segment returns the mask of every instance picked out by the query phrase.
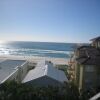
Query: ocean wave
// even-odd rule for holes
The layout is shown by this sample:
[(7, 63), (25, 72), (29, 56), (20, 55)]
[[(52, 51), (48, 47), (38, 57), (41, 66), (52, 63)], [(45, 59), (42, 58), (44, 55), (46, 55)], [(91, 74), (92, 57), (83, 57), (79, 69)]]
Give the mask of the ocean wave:
[(31, 56), (50, 56), (54, 57), (52, 56), (57, 57), (55, 56), (59, 57), (61, 56), (62, 57), (69, 57), (71, 53), (72, 55), (73, 51), (64, 51), (50, 50), (36, 49), (22, 48), (0, 48), (0, 55), (4, 54), (7, 55), (18, 55), (29, 56), (33, 55)]

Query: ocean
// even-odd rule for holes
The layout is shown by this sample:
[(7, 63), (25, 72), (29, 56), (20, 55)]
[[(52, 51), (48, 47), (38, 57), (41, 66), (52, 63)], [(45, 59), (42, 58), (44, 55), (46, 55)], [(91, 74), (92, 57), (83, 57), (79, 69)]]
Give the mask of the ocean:
[(72, 54), (74, 50), (78, 45), (79, 44), (73, 43), (59, 43), (43, 42), (3, 42), (5, 43), (0, 43), (0, 55), (12, 55), (27, 56), (36, 56), (47, 57), (62, 58), (69, 58), (71, 54)]

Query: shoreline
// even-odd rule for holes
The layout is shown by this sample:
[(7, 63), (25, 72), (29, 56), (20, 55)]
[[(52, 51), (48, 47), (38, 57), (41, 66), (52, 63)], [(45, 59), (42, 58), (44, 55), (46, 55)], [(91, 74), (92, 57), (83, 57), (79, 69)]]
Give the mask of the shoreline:
[(0, 55), (0, 59), (7, 60), (5, 59), (18, 60), (26, 60), (30, 62), (36, 63), (42, 60), (44, 60), (51, 61), (53, 64), (58, 65), (56, 64), (61, 65), (68, 65), (68, 62), (69, 58), (61, 58), (47, 57), (33, 56), (26, 56), (12, 55)]

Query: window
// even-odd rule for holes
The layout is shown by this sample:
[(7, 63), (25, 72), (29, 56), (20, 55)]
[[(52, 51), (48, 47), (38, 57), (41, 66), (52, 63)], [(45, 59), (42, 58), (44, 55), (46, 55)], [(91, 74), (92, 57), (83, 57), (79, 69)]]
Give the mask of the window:
[(100, 40), (98, 43), (98, 47), (100, 47)]
[(95, 66), (88, 65), (86, 66), (85, 67), (85, 71), (88, 72), (93, 72), (95, 70), (94, 67)]

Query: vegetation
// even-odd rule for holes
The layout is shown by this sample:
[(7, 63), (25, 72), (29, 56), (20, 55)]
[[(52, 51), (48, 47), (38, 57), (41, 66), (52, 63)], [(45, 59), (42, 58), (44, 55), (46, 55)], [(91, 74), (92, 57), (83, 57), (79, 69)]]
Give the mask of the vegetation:
[[(84, 90), (81, 92), (80, 93), (80, 100), (88, 100), (99, 92), (100, 92), (100, 90), (97, 86), (97, 88), (87, 89), (89, 90)], [(99, 99), (100, 99), (100, 98), (99, 97)]]
[[(0, 100), (87, 100), (93, 96), (97, 93), (100, 92), (100, 87), (96, 89), (93, 89), (85, 90), (79, 93), (77, 86), (74, 86), (76, 85), (72, 82), (68, 83), (64, 83), (64, 86), (62, 87), (50, 87), (52, 86), (44, 87), (37, 87), (29, 85), (16, 83), (15, 81), (9, 81), (11, 82), (7, 82), (0, 85)], [(67, 65), (59, 65), (55, 67), (59, 68), (57, 69), (63, 70), (66, 74), (67, 76)]]
[(0, 86), (0, 100), (78, 100), (78, 94), (75, 88), (71, 87), (73, 86), (68, 87), (68, 85), (66, 82), (64, 87), (50, 87), (52, 86), (44, 87), (36, 87), (23, 84), (19, 84), (13, 81), (10, 82), (7, 82), (1, 85)]
[[(67, 96), (69, 99), (72, 95), (74, 99), (72, 100), (87, 100), (93, 96), (97, 93), (99, 92), (97, 91), (98, 89), (95, 89), (83, 90), (79, 92), (78, 88), (74, 83), (73, 81), (69, 83), (68, 86), (70, 88), (65, 89), (69, 91), (66, 92), (70, 91), (70, 92)], [(68, 79), (68, 75), (67, 70), (68, 66), (66, 65), (57, 65), (56, 68), (58, 68), (60, 70), (64, 71)], [(71, 100), (70, 98), (69, 100)], [(100, 89), (99, 89), (99, 90), (100, 90)]]
[(67, 71), (68, 65), (56, 65), (56, 68), (65, 72), (66, 76), (68, 75)]
[(93, 96), (97, 93), (100, 92), (100, 88), (99, 88), (96, 90), (93, 89), (89, 91), (90, 90), (86, 91), (86, 90), (81, 92), (80, 95), (78, 90), (77, 87), (72, 83), (68, 83), (70, 84), (64, 83), (66, 84), (62, 87), (50, 87), (52, 86), (44, 87), (39, 87), (31, 86), (23, 84), (19, 84), (13, 81), (9, 82), (7, 82), (0, 85), (0, 100), (87, 100)]

